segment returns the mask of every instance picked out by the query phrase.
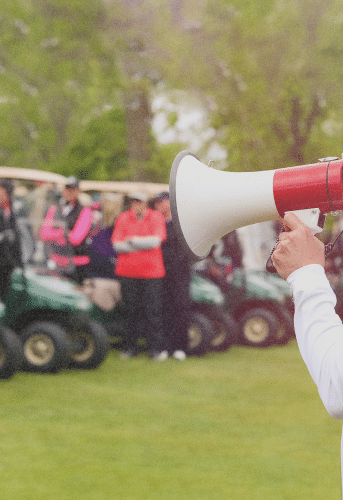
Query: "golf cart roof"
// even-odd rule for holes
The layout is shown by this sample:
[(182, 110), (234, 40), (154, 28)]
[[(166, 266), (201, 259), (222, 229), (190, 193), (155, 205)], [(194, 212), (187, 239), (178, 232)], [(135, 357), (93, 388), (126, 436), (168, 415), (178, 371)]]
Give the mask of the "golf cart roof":
[(67, 179), (67, 178), (62, 175), (56, 173), (34, 169), (19, 168), (15, 167), (0, 166), (0, 178), (9, 178), (19, 180), (27, 180), (41, 182), (47, 182), (59, 184), (65, 184)]
[[(102, 181), (80, 180), (79, 189), (84, 192), (117, 193), (121, 193), (125, 195), (129, 195), (135, 192), (143, 192), (150, 197), (153, 197), (164, 191), (169, 191), (169, 185), (160, 183), (144, 182), (116, 181)], [(10, 178), (16, 180), (21, 180), (51, 183), (62, 185), (66, 184), (68, 178), (60, 174), (36, 169), (30, 169), (14, 167), (0, 166), (0, 178)]]
[(84, 180), (80, 182), (80, 190), (88, 192), (90, 191), (103, 192), (122, 193), (127, 195), (131, 194), (135, 192), (142, 192), (146, 193), (149, 197), (155, 196), (164, 191), (169, 191), (169, 185), (167, 184), (146, 182), (112, 181), (96, 181)]

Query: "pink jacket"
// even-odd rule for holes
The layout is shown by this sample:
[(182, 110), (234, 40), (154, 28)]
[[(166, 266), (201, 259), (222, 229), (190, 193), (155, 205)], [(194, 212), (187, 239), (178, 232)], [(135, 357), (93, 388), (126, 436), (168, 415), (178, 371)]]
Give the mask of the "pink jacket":
[(67, 228), (63, 227), (56, 227), (55, 215), (56, 215), (57, 206), (51, 206), (46, 215), (44, 222), (40, 231), (40, 238), (46, 242), (52, 243), (53, 248), (53, 252), (50, 256), (50, 259), (54, 260), (58, 266), (65, 267), (70, 264), (71, 260), (75, 265), (84, 265), (90, 262), (88, 255), (75, 255), (75, 248), (82, 244), (88, 235), (92, 225), (92, 211), (90, 207), (83, 207), (79, 215), (73, 228), (68, 232)]

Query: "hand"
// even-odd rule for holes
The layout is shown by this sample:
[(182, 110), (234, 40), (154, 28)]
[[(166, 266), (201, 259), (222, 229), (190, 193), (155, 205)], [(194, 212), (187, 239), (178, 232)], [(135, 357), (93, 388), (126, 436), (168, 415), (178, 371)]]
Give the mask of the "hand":
[(316, 238), (303, 222), (293, 213), (286, 213), (283, 220), (285, 231), (280, 234), (279, 238), (279, 242), (272, 255), (272, 261), (278, 273), (282, 278), (287, 279), (291, 273), (300, 268), (310, 264), (321, 264), (324, 268), (325, 262), (324, 244)]
[(4, 232), (5, 234), (5, 239), (11, 244), (13, 244), (15, 240), (15, 234), (14, 230), (10, 229), (6, 229)]
[(15, 240), (15, 234), (13, 230), (11, 229), (7, 229), (0, 233), (0, 243), (7, 241), (8, 243), (13, 244)]

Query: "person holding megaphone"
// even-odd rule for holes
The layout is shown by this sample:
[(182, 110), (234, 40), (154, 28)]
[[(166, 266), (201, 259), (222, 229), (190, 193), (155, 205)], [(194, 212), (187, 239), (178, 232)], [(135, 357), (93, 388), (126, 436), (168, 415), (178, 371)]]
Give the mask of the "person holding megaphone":
[[(206, 167), (194, 154), (182, 150), (173, 161), (170, 177), (170, 190), (172, 219), (180, 242), (188, 256), (196, 261), (206, 258), (215, 242), (227, 233), (251, 224), (282, 219), (285, 230), (280, 234), (277, 244), (267, 262), (266, 268), (270, 272), (276, 272), (290, 284), (295, 304), (295, 332), (301, 355), (316, 385), (325, 408), (332, 417), (343, 420), (343, 324), (335, 311), (336, 297), (325, 274), (325, 257), (330, 254), (337, 241), (325, 245), (314, 236), (323, 230), (326, 214), (343, 210), (343, 157), (326, 157), (313, 164), (256, 172), (227, 172), (212, 168), (212, 162)], [(343, 459), (343, 441), (342, 437), (341, 452)]]
[[(294, 323), (296, 336), (300, 352), (311, 376), (317, 386), (320, 397), (328, 413), (334, 418), (343, 420), (343, 326), (341, 320), (335, 311), (336, 297), (325, 274), (324, 268), (325, 262), (325, 255), (324, 244), (316, 238), (303, 222), (293, 213), (285, 213), (283, 223), (285, 231), (280, 234), (278, 243), (271, 257), (278, 274), (288, 282), (292, 290), (295, 307)], [(341, 454), (343, 458), (343, 440), (342, 438)]]

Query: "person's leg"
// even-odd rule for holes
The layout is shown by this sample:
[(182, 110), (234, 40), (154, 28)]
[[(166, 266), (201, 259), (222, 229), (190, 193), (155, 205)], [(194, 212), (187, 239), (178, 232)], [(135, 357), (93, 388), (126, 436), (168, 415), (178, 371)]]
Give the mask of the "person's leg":
[(188, 343), (188, 329), (190, 312), (189, 281), (187, 276), (182, 278), (179, 276), (171, 275), (167, 275), (165, 279), (164, 305), (163, 316), (166, 322), (166, 327), (165, 331), (168, 337), (169, 343), (169, 351), (171, 354), (176, 351), (181, 351), (186, 352)]
[(142, 312), (141, 302), (141, 291), (140, 280), (129, 278), (120, 278), (121, 286), (122, 296), (126, 311), (127, 323), (126, 327), (127, 331), (125, 337), (123, 340), (123, 345), (124, 351), (130, 351), (133, 355), (138, 353), (138, 339), (142, 328), (141, 324), (144, 320)]
[(13, 268), (11, 267), (6, 267), (4, 266), (0, 268), (0, 300), (4, 302), (6, 298), (7, 293), (10, 287), (11, 283)]
[(146, 319), (146, 338), (150, 354), (160, 353), (166, 349), (166, 341), (163, 329), (162, 313), (163, 278), (144, 279), (144, 288), (143, 301)]
[(84, 280), (89, 277), (88, 268), (89, 270), (89, 264), (85, 264), (87, 265), (76, 265), (74, 270), (74, 274), (76, 282), (80, 285), (82, 285)]
[(170, 356), (174, 351), (174, 315), (175, 313), (173, 301), (171, 298), (171, 281), (166, 276), (163, 280), (162, 305), (162, 313), (163, 329), (164, 335), (166, 342), (166, 347)]

